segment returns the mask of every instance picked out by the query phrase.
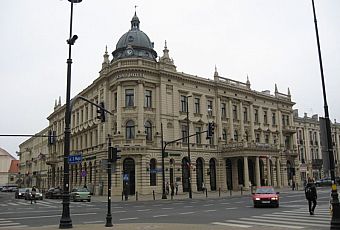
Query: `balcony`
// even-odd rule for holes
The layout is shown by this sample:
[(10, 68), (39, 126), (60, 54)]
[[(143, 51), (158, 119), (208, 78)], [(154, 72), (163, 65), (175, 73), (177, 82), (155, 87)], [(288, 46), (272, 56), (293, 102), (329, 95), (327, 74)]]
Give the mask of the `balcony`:
[(276, 145), (264, 143), (236, 142), (234, 143), (226, 144), (222, 146), (221, 153), (225, 153), (229, 156), (235, 155), (239, 155), (241, 151), (241, 153), (248, 153), (253, 152), (253, 154), (257, 152), (260, 152), (261, 154), (266, 153), (272, 155), (272, 154), (276, 154), (280, 153)]
[(47, 165), (53, 165), (58, 163), (57, 158), (55, 157), (47, 157), (46, 162)]
[(297, 157), (298, 155), (297, 151), (292, 150), (288, 149), (285, 149), (283, 152), (285, 155), (293, 157)]

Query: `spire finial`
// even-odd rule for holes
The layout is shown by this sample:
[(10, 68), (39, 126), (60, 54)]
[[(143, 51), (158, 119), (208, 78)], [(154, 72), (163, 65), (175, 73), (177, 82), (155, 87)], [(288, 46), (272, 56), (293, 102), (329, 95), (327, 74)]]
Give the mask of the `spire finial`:
[(139, 26), (140, 22), (138, 17), (136, 13), (137, 4), (136, 6), (135, 4), (135, 13), (131, 21), (131, 29), (138, 30), (139, 30)]
[(61, 105), (61, 96), (59, 96), (59, 101), (58, 105), (62, 106)]
[(215, 67), (214, 76), (216, 76), (217, 78), (218, 74), (217, 67), (215, 63)]
[(105, 50), (105, 54), (109, 53), (107, 51), (107, 46), (106, 44)]
[(291, 96), (290, 89), (288, 86), (288, 96)]
[(165, 39), (165, 47), (163, 48), (167, 49), (167, 41)]
[(278, 90), (276, 82), (275, 85), (275, 93), (278, 93)]
[(133, 6), (135, 7), (135, 17), (136, 15), (136, 10), (138, 6), (137, 5)]

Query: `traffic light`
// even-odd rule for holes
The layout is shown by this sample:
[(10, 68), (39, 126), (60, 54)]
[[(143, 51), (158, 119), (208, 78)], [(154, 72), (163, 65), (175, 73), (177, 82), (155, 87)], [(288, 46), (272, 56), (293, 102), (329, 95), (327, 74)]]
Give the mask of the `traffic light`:
[(97, 118), (101, 120), (101, 122), (105, 122), (105, 111), (104, 102), (100, 102), (99, 106), (101, 107), (97, 107)]
[(110, 146), (109, 149), (109, 162), (113, 163), (117, 161), (117, 160), (121, 158), (122, 157), (117, 154), (120, 152), (122, 151), (117, 148), (113, 147)]
[(208, 125), (207, 135), (207, 139), (210, 139), (214, 134), (215, 125), (214, 122), (209, 122)]

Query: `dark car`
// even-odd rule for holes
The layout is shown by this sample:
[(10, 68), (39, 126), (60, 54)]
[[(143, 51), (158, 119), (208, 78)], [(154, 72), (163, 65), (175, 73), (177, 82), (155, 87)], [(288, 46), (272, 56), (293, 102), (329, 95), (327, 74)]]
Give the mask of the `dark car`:
[(255, 192), (254, 194), (253, 192), (252, 198), (254, 206), (254, 208), (256, 208), (260, 206), (272, 206), (278, 208), (279, 206), (279, 201), (280, 197), (279, 196), (279, 192), (275, 192), (273, 187), (271, 186), (261, 186), (263, 187), (258, 187)]
[(19, 188), (15, 193), (15, 199), (24, 199), (25, 197), (25, 193), (27, 189), (28, 188)]
[(62, 197), (63, 192), (62, 191), (60, 188), (50, 188), (45, 194), (45, 198), (50, 199), (61, 199)]

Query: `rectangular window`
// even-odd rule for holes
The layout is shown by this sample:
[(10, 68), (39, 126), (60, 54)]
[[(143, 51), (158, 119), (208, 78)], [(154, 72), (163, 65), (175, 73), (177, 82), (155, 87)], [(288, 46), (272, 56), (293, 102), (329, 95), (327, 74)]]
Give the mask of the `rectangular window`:
[(264, 124), (268, 124), (267, 111), (263, 111), (263, 114)]
[(152, 91), (150, 90), (146, 90), (145, 93), (145, 105), (143, 105), (147, 108), (152, 108)]
[(243, 114), (244, 116), (243, 118), (245, 123), (246, 122), (248, 121), (248, 111), (246, 107), (244, 107), (244, 109), (243, 113), (245, 114)]
[(212, 100), (208, 100), (207, 103), (208, 115), (211, 116), (212, 116), (213, 112), (212, 113), (213, 109), (213, 101)]
[(195, 128), (196, 138), (196, 142), (197, 144), (201, 144), (201, 127), (197, 127)]
[(260, 143), (260, 134), (258, 133), (254, 134), (256, 135), (255, 138), (256, 143)]
[(276, 125), (276, 114), (274, 111), (272, 114), (272, 125)]
[(226, 118), (227, 116), (227, 115), (226, 112), (227, 114), (226, 109), (226, 103), (221, 103), (221, 114), (222, 118)]
[(184, 143), (188, 143), (188, 137), (187, 139), (188, 134), (187, 133), (188, 129), (187, 131), (187, 126), (186, 125), (182, 125), (181, 127), (181, 131), (183, 140), (182, 142)]
[(118, 102), (117, 104), (118, 101), (117, 94), (115, 91), (114, 96), (114, 109), (117, 110)]
[(237, 105), (233, 105), (233, 119), (236, 120), (238, 119), (237, 112)]
[(180, 100), (181, 106), (181, 112), (187, 112), (187, 97), (182, 95), (181, 98), (181, 102)]
[(255, 121), (254, 119), (255, 123), (259, 123), (259, 120), (258, 111), (256, 108), (254, 111), (254, 117)]
[(195, 112), (196, 114), (200, 114), (200, 98), (195, 98)]
[(134, 105), (134, 90), (132, 89), (126, 89), (125, 91), (125, 95), (126, 99), (125, 104), (126, 107), (133, 107)]
[(265, 143), (269, 144), (269, 135), (267, 133), (265, 136)]
[(85, 121), (88, 121), (88, 107), (86, 105), (85, 110)]

